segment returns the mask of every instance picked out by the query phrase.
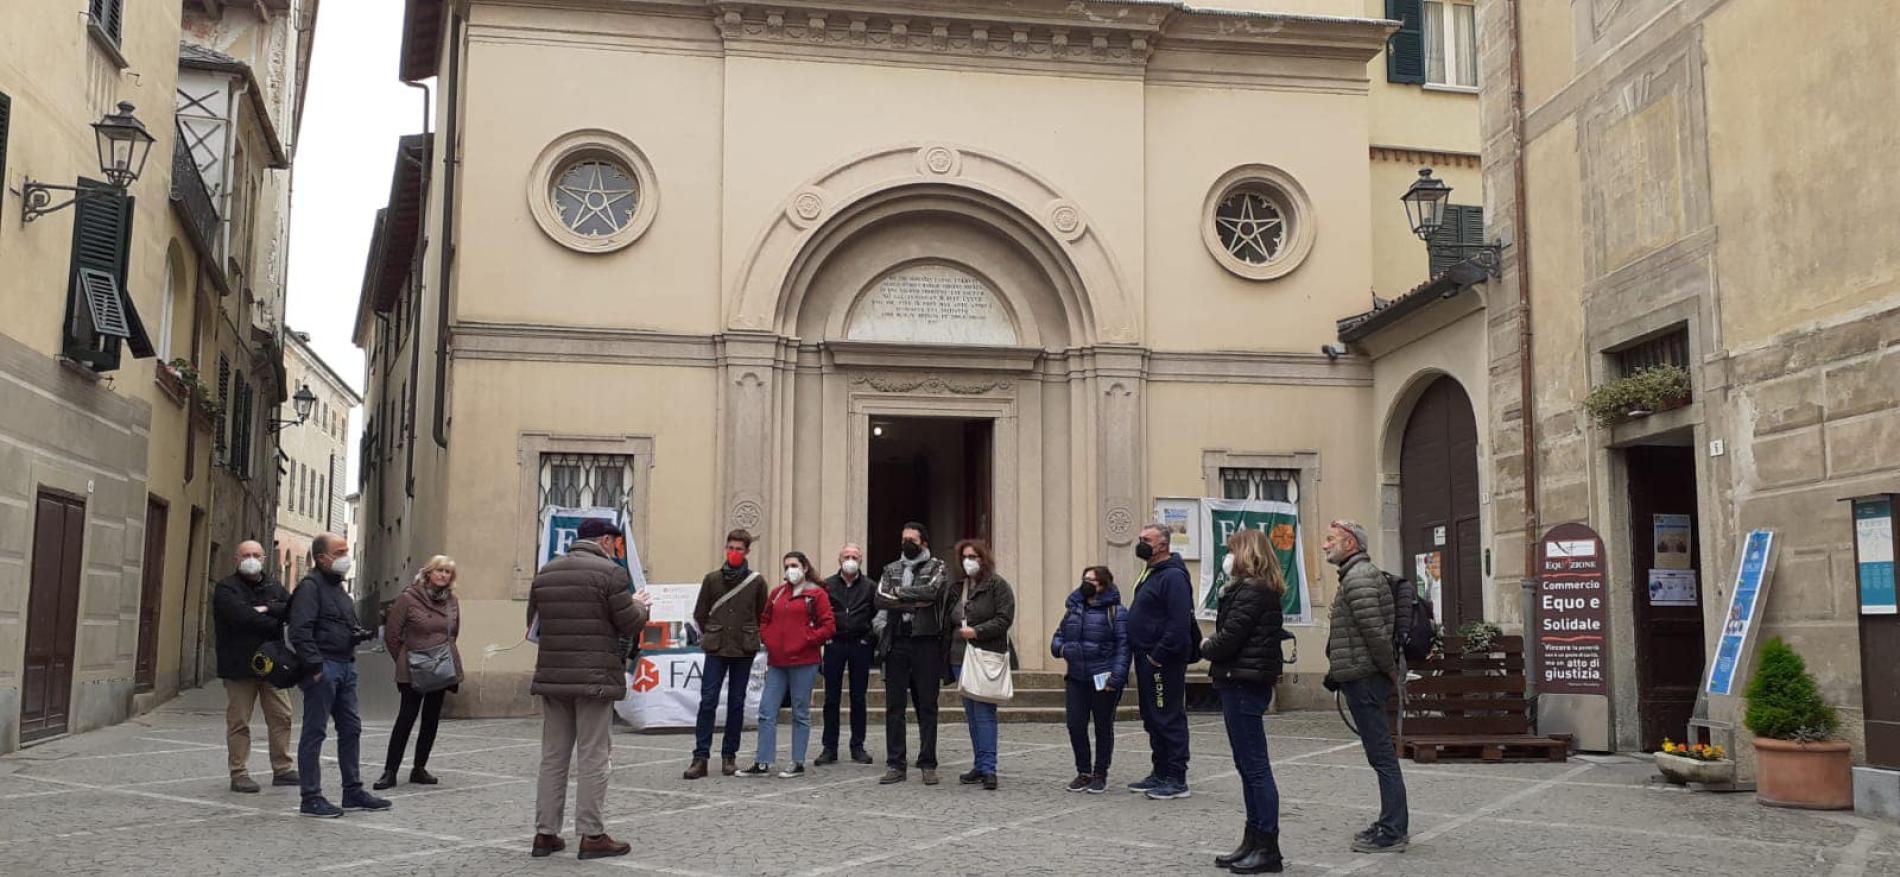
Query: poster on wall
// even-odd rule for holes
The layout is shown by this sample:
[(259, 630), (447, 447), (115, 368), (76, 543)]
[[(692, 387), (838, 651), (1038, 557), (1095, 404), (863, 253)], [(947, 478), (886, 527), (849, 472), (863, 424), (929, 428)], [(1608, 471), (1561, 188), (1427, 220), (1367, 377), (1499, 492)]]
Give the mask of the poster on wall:
[(1654, 568), (1661, 570), (1688, 570), (1692, 568), (1691, 551), (1691, 516), (1684, 514), (1655, 514), (1653, 518), (1653, 542)]
[[(1416, 554), (1414, 558), (1414, 573), (1413, 582), (1420, 592), (1436, 607), (1443, 607), (1442, 596), (1442, 552), (1433, 551)], [(1437, 611), (1442, 615), (1442, 608)]]
[[(617, 714), (636, 729), (692, 728), (696, 723), (705, 656), (699, 645), (699, 632), (691, 620), (700, 586), (695, 584), (652, 584), (644, 587), (653, 596), (648, 626), (642, 636), (642, 649), (638, 663), (627, 676), (627, 696), (613, 705)], [(766, 668), (763, 651), (754, 660), (748, 683), (744, 716), (745, 728), (755, 728)], [(722, 727), (729, 705), (722, 696), (715, 727)]]
[(1651, 569), (1648, 573), (1648, 591), (1650, 605), (1691, 607), (1699, 605), (1697, 572), (1693, 570)]
[(1218, 595), (1227, 580), (1221, 569), (1227, 552), (1225, 546), (1227, 538), (1240, 529), (1255, 529), (1265, 533), (1281, 567), (1287, 586), (1283, 604), (1285, 622), (1289, 624), (1308, 623), (1310, 606), (1302, 533), (1296, 505), (1284, 502), (1257, 500), (1232, 500), (1204, 498), (1200, 500), (1199, 542), (1203, 546), (1197, 616), (1203, 620), (1215, 618)]
[[(538, 537), (536, 569), (543, 567), (557, 557), (564, 555), (575, 540), (582, 522), (589, 519), (603, 520), (614, 524), (624, 532), (631, 532), (631, 523), (624, 511), (605, 507), (567, 507), (549, 506), (542, 509)], [(633, 583), (632, 590), (637, 591), (646, 586), (643, 569), (634, 540), (629, 536), (617, 540), (607, 547), (611, 556), (629, 571)]]
[(1168, 530), (1171, 552), (1179, 555), (1185, 560), (1200, 560), (1202, 552), (1198, 536), (1200, 509), (1200, 500), (1192, 498), (1157, 498), (1153, 503), (1154, 520)]
[(1727, 695), (1732, 694), (1739, 666), (1765, 591), (1772, 579), (1774, 538), (1771, 530), (1757, 529), (1749, 533), (1744, 543), (1715, 658), (1710, 664), (1705, 690), (1710, 695)]
[(1893, 501), (1891, 496), (1857, 499), (1854, 504), (1856, 559), (1860, 598), (1860, 613), (1864, 615), (1891, 615), (1900, 613), (1900, 602), (1897, 598), (1895, 573)]
[(1536, 583), (1535, 622), (1537, 691), (1542, 694), (1608, 695), (1606, 675), (1609, 665), (1607, 630), (1609, 601), (1605, 585), (1606, 562), (1601, 538), (1589, 526), (1568, 522), (1549, 529), (1539, 545), (1540, 565)]

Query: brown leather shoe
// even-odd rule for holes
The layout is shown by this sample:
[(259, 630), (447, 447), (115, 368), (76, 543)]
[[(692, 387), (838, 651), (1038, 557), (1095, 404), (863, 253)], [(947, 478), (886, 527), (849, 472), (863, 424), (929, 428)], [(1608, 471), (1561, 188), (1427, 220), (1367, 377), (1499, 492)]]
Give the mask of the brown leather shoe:
[(735, 776), (738, 771), (735, 757), (723, 757), (721, 770), (723, 775), (728, 776)]
[(621, 856), (630, 852), (632, 845), (615, 841), (608, 835), (603, 834), (592, 836), (582, 836), (580, 844), (578, 858), (583, 860)]
[(558, 835), (537, 834), (533, 840), (531, 853), (532, 857), (540, 858), (549, 856), (565, 849), (565, 840)]
[(938, 772), (934, 769), (921, 769), (921, 778), (924, 785), (937, 785), (939, 782)]
[(708, 760), (704, 758), (693, 758), (689, 767), (683, 774), (683, 778), (687, 780), (693, 780), (703, 778), (708, 775)]
[(886, 785), (906, 781), (907, 777), (907, 772), (903, 769), (893, 767), (888, 769), (879, 782)]

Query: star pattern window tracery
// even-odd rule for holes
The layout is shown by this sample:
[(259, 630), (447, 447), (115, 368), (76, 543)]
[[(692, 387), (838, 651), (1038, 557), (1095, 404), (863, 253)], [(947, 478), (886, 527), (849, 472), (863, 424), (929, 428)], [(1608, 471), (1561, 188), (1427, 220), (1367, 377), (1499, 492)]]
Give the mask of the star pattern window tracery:
[(625, 228), (631, 221), (638, 204), (638, 187), (632, 173), (616, 165), (602, 160), (587, 160), (572, 165), (561, 175), (554, 186), (553, 200), (563, 223), (576, 234), (597, 237), (614, 234)]
[(1286, 225), (1284, 213), (1276, 203), (1258, 191), (1242, 190), (1229, 196), (1221, 202), (1215, 220), (1221, 242), (1230, 255), (1243, 262), (1257, 265), (1269, 262), (1279, 254), (1286, 239)]

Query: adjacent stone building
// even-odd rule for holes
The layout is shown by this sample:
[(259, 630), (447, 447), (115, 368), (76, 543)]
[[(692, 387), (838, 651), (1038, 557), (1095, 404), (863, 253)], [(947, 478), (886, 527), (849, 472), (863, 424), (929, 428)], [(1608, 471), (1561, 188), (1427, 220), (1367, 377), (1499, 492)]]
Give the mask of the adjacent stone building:
[[(350, 423), (362, 400), (350, 384), (340, 376), (311, 348), (306, 332), (289, 331), (285, 368), (288, 387), (309, 388), (315, 400), (301, 428), (286, 428), (282, 435), (274, 550), (278, 573), (286, 583), (297, 583), (311, 566), (310, 545), (316, 535), (327, 532), (345, 535), (349, 522), (346, 505)], [(288, 402), (276, 416), (281, 422), (297, 421), (298, 414)]]

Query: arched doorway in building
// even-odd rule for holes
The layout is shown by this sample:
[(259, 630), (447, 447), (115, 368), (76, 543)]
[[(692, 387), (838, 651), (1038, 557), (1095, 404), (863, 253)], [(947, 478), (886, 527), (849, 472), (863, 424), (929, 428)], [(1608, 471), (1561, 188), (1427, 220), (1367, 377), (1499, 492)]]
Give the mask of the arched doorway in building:
[(1403, 572), (1422, 584), (1437, 583), (1437, 617), (1449, 630), (1485, 617), (1484, 606), (1477, 427), (1470, 399), (1456, 380), (1442, 374), (1431, 381), (1420, 394), (1405, 422), (1400, 449), (1400, 513)]

